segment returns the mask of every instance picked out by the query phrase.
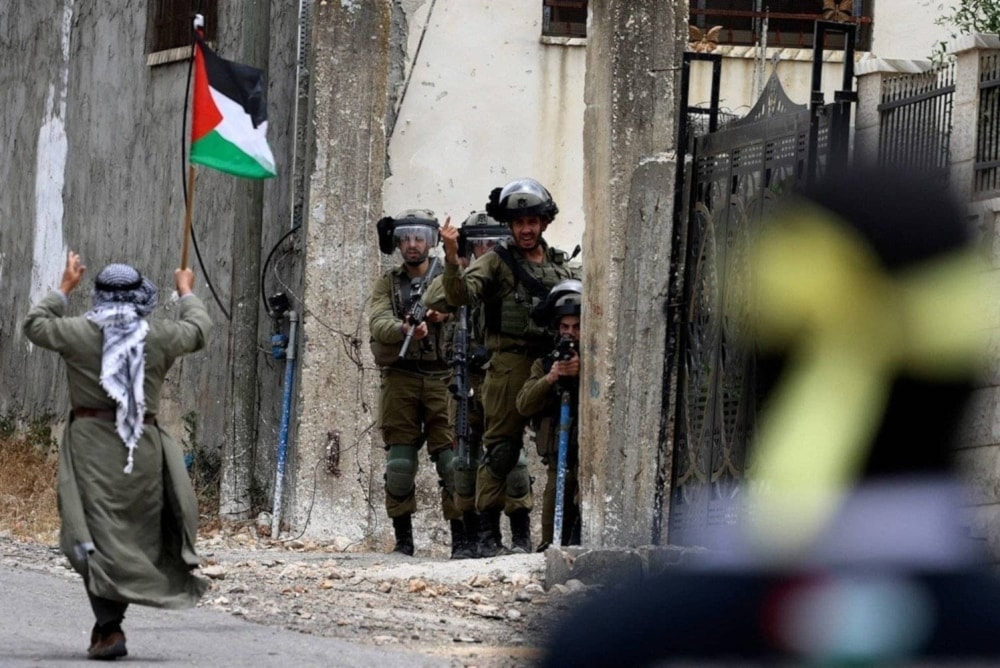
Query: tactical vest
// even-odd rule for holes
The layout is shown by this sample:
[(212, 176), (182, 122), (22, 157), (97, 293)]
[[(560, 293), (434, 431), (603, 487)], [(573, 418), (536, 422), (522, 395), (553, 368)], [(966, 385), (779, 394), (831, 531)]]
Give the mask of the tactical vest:
[[(405, 355), (401, 360), (398, 355), (402, 347), (401, 343), (388, 345), (372, 341), (372, 347), (376, 363), (382, 366), (389, 366), (416, 371), (440, 372), (447, 369), (446, 337), (440, 324), (432, 323), (427, 320), (428, 335), (419, 341), (412, 338)], [(413, 285), (405, 270), (396, 269), (389, 272), (391, 285), (393, 314), (402, 320), (411, 306)]]
[[(546, 328), (535, 324), (530, 316), (532, 308), (544, 300), (548, 290), (563, 280), (574, 278), (567, 253), (547, 246), (545, 253), (545, 260), (539, 264), (526, 260), (517, 250), (508, 252), (513, 262), (518, 263), (529, 276), (533, 278), (545, 288), (546, 294), (534, 294), (530, 286), (518, 279), (517, 272), (512, 271), (513, 289), (505, 293), (499, 303), (489, 303), (485, 310), (486, 331), (491, 333), (497, 332), (504, 336), (525, 340), (529, 344), (539, 343), (544, 345), (551, 340), (551, 335)], [(509, 249), (510, 245), (506, 240), (501, 243)], [(505, 260), (500, 261), (507, 267)]]

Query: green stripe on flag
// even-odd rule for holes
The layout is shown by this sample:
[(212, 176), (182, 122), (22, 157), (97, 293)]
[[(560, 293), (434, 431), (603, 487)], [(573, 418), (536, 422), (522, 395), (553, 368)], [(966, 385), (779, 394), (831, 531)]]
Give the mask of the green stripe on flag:
[(274, 177), (276, 173), (269, 170), (258, 161), (231, 142), (222, 137), (217, 131), (212, 131), (191, 145), (190, 162), (199, 164), (240, 177), (259, 179)]

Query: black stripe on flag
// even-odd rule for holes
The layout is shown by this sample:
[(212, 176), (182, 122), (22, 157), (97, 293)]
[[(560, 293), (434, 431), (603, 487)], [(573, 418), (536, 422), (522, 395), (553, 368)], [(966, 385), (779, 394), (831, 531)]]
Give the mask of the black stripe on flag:
[(263, 70), (224, 59), (215, 54), (199, 37), (198, 41), (205, 58), (206, 70), (210, 87), (241, 105), (249, 116), (255, 128), (267, 120), (266, 105), (266, 78)]

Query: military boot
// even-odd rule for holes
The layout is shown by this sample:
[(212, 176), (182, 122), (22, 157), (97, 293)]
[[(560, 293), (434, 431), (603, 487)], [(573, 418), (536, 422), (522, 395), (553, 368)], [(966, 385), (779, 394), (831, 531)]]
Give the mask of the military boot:
[(529, 511), (522, 509), (514, 512), (509, 515), (512, 542), (511, 551), (514, 553), (531, 553), (530, 520)]
[(451, 538), (451, 559), (467, 559), (475, 557), (474, 547), (475, 543), (475, 539), (467, 535), (463, 521), (459, 519), (450, 520)]
[(492, 557), (503, 553), (504, 549), (501, 538), (500, 523), (500, 517), (501, 511), (498, 509), (490, 509), (480, 512), (479, 541), (479, 557)]
[(412, 531), (412, 515), (408, 514), (392, 518), (396, 542), (392, 551), (396, 552), (409, 556), (413, 556), (414, 552), (414, 547)]
[(480, 556), (478, 539), (480, 527), (480, 523), (479, 514), (474, 510), (463, 511), (463, 517), (462, 521), (464, 526), (467, 547), (472, 558), (476, 558)]

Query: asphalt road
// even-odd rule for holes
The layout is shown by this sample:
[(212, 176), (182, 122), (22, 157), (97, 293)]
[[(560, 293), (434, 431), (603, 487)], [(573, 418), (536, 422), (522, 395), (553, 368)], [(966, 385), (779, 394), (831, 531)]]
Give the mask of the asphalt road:
[[(450, 662), (420, 654), (393, 651), (253, 624), (225, 613), (202, 609), (168, 611), (132, 605), (123, 625), (128, 641), (129, 656), (119, 661), (131, 666), (171, 667), (176, 666), (297, 666), (376, 666), (380, 668), (429, 666), (448, 666)], [(96, 664), (85, 659), (93, 619), (81, 580), (8, 568), (0, 568), (0, 667), (92, 666)]]

